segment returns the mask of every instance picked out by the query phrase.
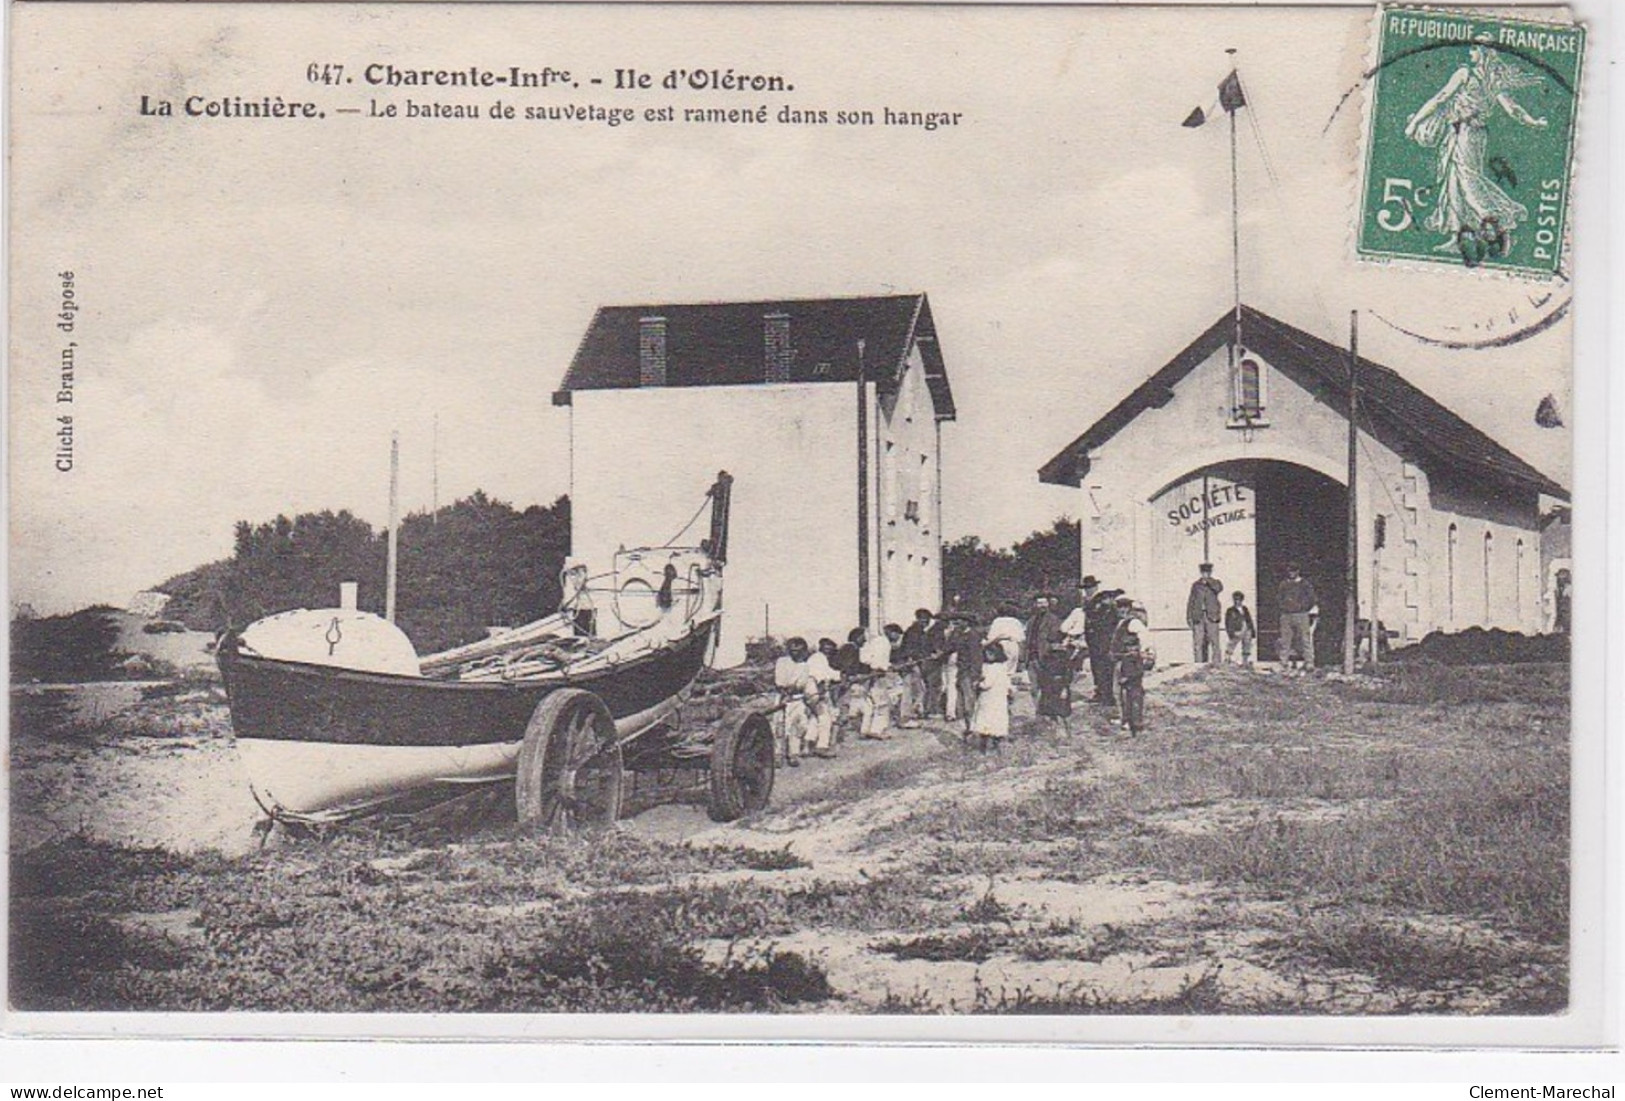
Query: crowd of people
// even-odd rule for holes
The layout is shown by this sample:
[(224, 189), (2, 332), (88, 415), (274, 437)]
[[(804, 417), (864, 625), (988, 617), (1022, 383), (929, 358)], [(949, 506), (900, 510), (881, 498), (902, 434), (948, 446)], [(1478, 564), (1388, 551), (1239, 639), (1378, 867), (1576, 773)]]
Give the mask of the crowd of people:
[(823, 637), (814, 645), (799, 637), (788, 639), (774, 667), (774, 685), (780, 697), (778, 728), (782, 757), (788, 766), (797, 768), (805, 757), (833, 758), (846, 738), (885, 741), (930, 719), (961, 723), (966, 745), (987, 752), (998, 749), (1011, 732), (1011, 706), (1024, 677), (1040, 720), (1070, 732), (1074, 682), (1087, 671), (1093, 690), (1089, 703), (1117, 708), (1118, 721), (1133, 734), (1145, 726), (1143, 675), (1154, 665), (1144, 608), (1120, 590), (1105, 590), (1093, 576), (1082, 579), (1077, 606), (1060, 617), (1047, 596), (1038, 596), (1026, 618), (1015, 604), (1003, 604), (985, 625), (969, 616), (919, 609), (907, 629), (895, 623), (876, 631), (855, 627), (843, 643)]

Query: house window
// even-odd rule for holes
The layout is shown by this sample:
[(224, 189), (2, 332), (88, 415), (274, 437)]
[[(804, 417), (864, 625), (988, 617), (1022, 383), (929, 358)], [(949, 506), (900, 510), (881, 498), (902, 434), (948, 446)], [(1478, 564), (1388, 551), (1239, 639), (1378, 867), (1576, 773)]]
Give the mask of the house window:
[(1261, 361), (1253, 356), (1243, 353), (1237, 361), (1232, 378), (1232, 398), (1230, 422), (1232, 426), (1245, 427), (1255, 427), (1264, 423), (1266, 407), (1266, 384), (1265, 369)]
[(1483, 579), (1484, 625), (1489, 626), (1492, 621), (1492, 588), (1491, 583), (1493, 548), (1493, 535), (1491, 531), (1486, 530), (1483, 539)]
[(905, 503), (904, 519), (918, 523), (920, 519), (919, 502), (911, 499)]
[(1459, 535), (1457, 524), (1451, 523), (1448, 528), (1447, 543), (1447, 578), (1447, 624), (1453, 626), (1455, 622), (1456, 558)]

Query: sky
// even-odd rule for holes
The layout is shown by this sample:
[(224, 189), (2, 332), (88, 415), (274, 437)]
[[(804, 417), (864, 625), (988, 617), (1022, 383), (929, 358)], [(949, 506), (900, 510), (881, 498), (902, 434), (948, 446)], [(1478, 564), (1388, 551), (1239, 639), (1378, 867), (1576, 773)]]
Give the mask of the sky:
[[(1563, 484), (1570, 483), (1570, 432), (1536, 427), (1532, 412), (1548, 392), (1567, 413), (1573, 338), (1568, 322), (1505, 350), (1443, 352), (1396, 330), (1459, 337), (1525, 303), (1532, 287), (1501, 275), (1356, 262), (1351, 240), (1363, 110), (1360, 73), (1372, 47), (1371, 9), (696, 7), (24, 5), (13, 8), (10, 414), (12, 599), (45, 614), (130, 595), (230, 550), (234, 522), (331, 507), (385, 522), (390, 432), (400, 432), (404, 508), (442, 504), (478, 489), (521, 506), (549, 502), (569, 488), (568, 414), (549, 401), (597, 305), (926, 292), (960, 415), (943, 433), (945, 534), (1007, 544), (1080, 508), (1075, 491), (1038, 484), (1036, 469), (1228, 309), (1231, 301), (1229, 146), (1223, 118), (1195, 130), (1179, 126), (1194, 105), (1211, 109), (1233, 46), (1249, 100), (1240, 129), (1241, 284), (1245, 301), (1328, 340), (1346, 341), (1349, 310), (1362, 310), (1361, 346)], [(407, 99), (464, 103), (731, 106), (962, 112), (953, 127), (525, 122), (367, 118), (369, 100), (403, 109)], [(366, 64), (414, 68), (569, 69), (581, 86), (568, 92), (366, 87)], [(142, 98), (281, 96), (364, 113), (297, 121), (158, 118), (139, 114)], [(793, 92), (614, 92), (586, 81), (628, 66), (660, 76), (674, 67), (785, 74)], [(54, 471), (57, 365), (64, 339), (76, 340), (74, 470)], [(63, 271), (72, 271), (79, 315), (71, 337), (54, 330)], [(310, 62), (342, 63), (356, 83), (334, 89), (306, 82)]]

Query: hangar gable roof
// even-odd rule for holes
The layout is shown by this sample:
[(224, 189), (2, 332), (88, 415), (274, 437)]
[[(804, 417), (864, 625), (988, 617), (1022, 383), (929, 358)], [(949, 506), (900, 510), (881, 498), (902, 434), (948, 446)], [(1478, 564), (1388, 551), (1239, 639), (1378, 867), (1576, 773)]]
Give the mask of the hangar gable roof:
[[(1388, 367), (1360, 357), (1360, 404), (1369, 425), (1401, 445), (1398, 449), (1430, 471), (1449, 470), (1498, 487), (1537, 492), (1567, 501), (1568, 491)], [(1172, 398), (1173, 387), (1229, 341), (1234, 329), (1234, 315), (1229, 311), (1038, 470), (1041, 482), (1080, 486), (1089, 466), (1089, 453), (1105, 444), (1145, 410), (1165, 405)], [(1348, 394), (1348, 351), (1250, 307), (1242, 306), (1241, 344), (1311, 391), (1327, 398), (1338, 412), (1346, 411)]]

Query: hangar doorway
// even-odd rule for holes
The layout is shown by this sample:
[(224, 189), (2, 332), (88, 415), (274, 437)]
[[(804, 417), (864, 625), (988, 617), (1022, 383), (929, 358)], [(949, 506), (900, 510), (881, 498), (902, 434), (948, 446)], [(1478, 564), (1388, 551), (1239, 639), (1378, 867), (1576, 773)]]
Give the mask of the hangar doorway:
[(1289, 563), (1297, 562), (1316, 590), (1321, 612), (1315, 631), (1316, 665), (1340, 661), (1344, 610), (1346, 542), (1346, 491), (1339, 482), (1308, 468), (1277, 460), (1239, 460), (1210, 465), (1193, 471), (1153, 495), (1149, 571), (1146, 598), (1153, 626), (1181, 638), (1165, 640), (1173, 660), (1186, 661), (1186, 600), (1200, 563), (1210, 561), (1226, 589), (1222, 601), (1228, 608), (1234, 591), (1244, 592), (1259, 630), (1258, 659), (1279, 660), (1279, 589)]
[(1289, 563), (1296, 562), (1317, 593), (1320, 613), (1314, 636), (1317, 666), (1337, 665), (1341, 660), (1346, 603), (1347, 521), (1347, 494), (1344, 485), (1312, 469), (1283, 462), (1262, 461), (1250, 464), (1256, 499), (1256, 617), (1260, 634), (1259, 649), (1262, 660), (1278, 660), (1280, 633), (1278, 591)]

